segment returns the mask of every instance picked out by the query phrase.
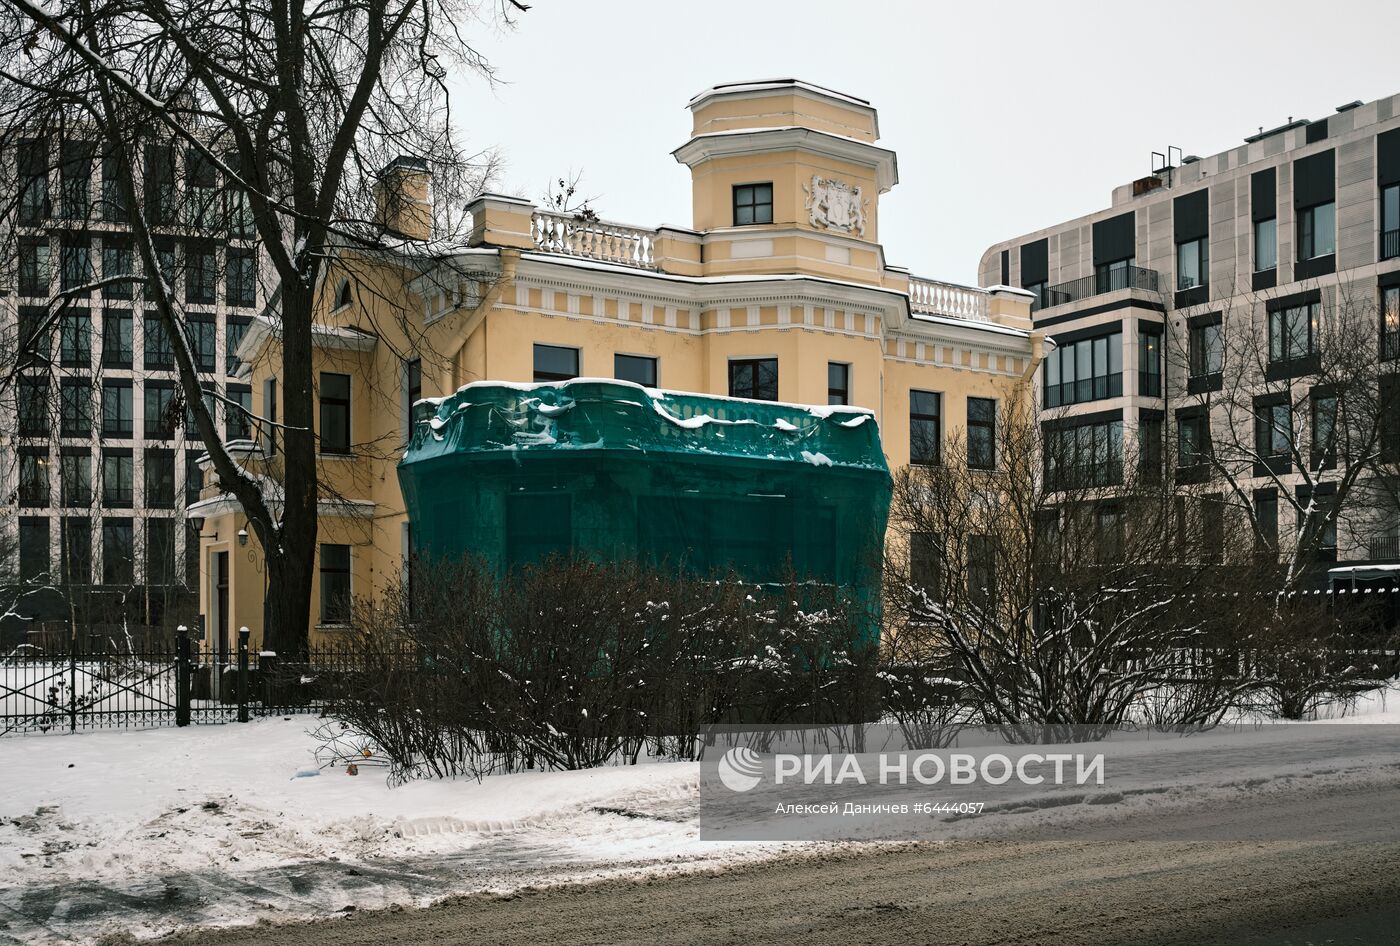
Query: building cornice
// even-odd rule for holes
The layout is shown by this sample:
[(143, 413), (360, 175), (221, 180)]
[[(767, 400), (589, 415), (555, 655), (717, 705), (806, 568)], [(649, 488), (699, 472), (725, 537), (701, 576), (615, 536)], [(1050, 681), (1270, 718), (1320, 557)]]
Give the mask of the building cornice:
[(800, 150), (821, 156), (873, 168), (880, 193), (887, 192), (898, 180), (896, 152), (863, 141), (799, 126), (785, 126), (775, 128), (737, 129), (696, 135), (672, 153), (676, 160), (692, 168), (709, 160), (737, 155), (793, 150)]

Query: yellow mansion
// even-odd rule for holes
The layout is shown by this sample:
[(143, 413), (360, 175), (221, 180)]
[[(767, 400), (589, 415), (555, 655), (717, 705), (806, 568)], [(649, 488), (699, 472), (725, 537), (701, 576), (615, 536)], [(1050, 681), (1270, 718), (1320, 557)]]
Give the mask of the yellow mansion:
[[(431, 242), (431, 170), (404, 158), (384, 171), (380, 206), (405, 243), (391, 254), (342, 253), (321, 286), (316, 358), (322, 508), (313, 601), (313, 642), (342, 633), (349, 595), (371, 597), (401, 580), (411, 532), (394, 468), (407, 440), (412, 403), (476, 381), (556, 381), (578, 376), (620, 378), (663, 389), (810, 404), (851, 404), (875, 411), (890, 468), (939, 459), (939, 443), (952, 436), (991, 437), (998, 408), (1029, 389), (1044, 343), (1031, 329), (1029, 292), (1008, 287), (973, 288), (922, 278), (887, 263), (879, 237), (880, 197), (897, 183), (896, 155), (878, 144), (877, 111), (864, 100), (794, 80), (716, 85), (691, 99), (692, 134), (673, 154), (692, 171), (693, 229), (635, 227), (547, 212), (522, 199), (484, 193), (470, 205), (470, 239), (448, 249)], [(264, 583), (260, 554), (238, 507), (210, 471), (200, 499), (187, 514), (202, 521), (200, 602), (212, 647), (224, 650), (240, 625), (261, 636)], [(266, 316), (256, 321), (237, 350), (258, 417), (277, 419), (277, 322)], [(243, 463), (277, 480), (277, 437), (272, 426), (238, 449)]]

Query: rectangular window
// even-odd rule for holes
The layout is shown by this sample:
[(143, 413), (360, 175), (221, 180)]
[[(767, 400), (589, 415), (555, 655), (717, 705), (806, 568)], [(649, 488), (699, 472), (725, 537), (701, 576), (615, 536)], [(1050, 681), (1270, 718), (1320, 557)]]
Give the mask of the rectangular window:
[(1254, 271), (1259, 272), (1274, 270), (1277, 265), (1277, 221), (1275, 217), (1254, 222)]
[(729, 374), (729, 395), (735, 397), (774, 401), (778, 399), (778, 359), (774, 358), (730, 360), (728, 364)]
[(971, 600), (980, 607), (989, 607), (996, 602), (996, 549), (994, 537), (989, 535), (970, 535), (968, 539), (968, 593)]
[(227, 317), (225, 329), (226, 354), (225, 363), (225, 373), (231, 375), (236, 374), (240, 361), (237, 350), (248, 330), (251, 319), (231, 316)]
[(1177, 244), (1177, 290), (1184, 290), (1208, 285), (1209, 268), (1208, 241), (1205, 237)]
[[(1335, 561), (1337, 550), (1337, 521), (1335, 505), (1335, 493), (1314, 493), (1308, 486), (1300, 486), (1296, 488), (1297, 506), (1297, 532), (1303, 545), (1310, 548), (1315, 559), (1325, 561)], [(1330, 487), (1336, 484), (1323, 484)]]
[(200, 530), (195, 528), (192, 523), (186, 521), (184, 530), (185, 534), (185, 547), (184, 564), (185, 568), (184, 583), (186, 588), (193, 591), (200, 587), (200, 567), (202, 554), (201, 549)]
[(47, 378), (22, 375), (19, 379), (17, 393), (18, 428), (21, 436), (47, 436), (51, 430), (49, 396), (49, 383)]
[(1132, 278), (1136, 267), (1135, 257), (1097, 264), (1095, 274), (1097, 292), (1101, 294), (1129, 288), (1133, 282)]
[(1277, 464), (1269, 464), (1273, 472), (1283, 472), (1290, 463), (1293, 445), (1292, 419), (1290, 406), (1286, 399), (1270, 398), (1255, 401), (1255, 452), (1259, 462), (1281, 461)]
[(735, 226), (758, 224), (768, 224), (773, 222), (773, 188), (771, 183), (736, 185), (733, 189), (733, 214)]
[(50, 490), (49, 475), (49, 454), (47, 449), (42, 448), (24, 447), (19, 450), (19, 472), (18, 499), (20, 507), (45, 507), (49, 505)]
[(910, 536), (909, 560), (910, 582), (913, 588), (924, 593), (933, 602), (941, 601), (943, 596), (942, 567), (942, 543), (938, 534), (929, 532), (913, 532)]
[(225, 405), (226, 435), (227, 440), (247, 440), (251, 439), (252, 393), (251, 387), (247, 385), (230, 383), (227, 388), (227, 396), (230, 402)]
[(1381, 356), (1385, 361), (1400, 358), (1400, 286), (1390, 286), (1381, 290)]
[(256, 288), (257, 282), (256, 259), (254, 251), (232, 249), (228, 251), (228, 269), (226, 283), (226, 301), (229, 306), (240, 307), (253, 307), (256, 303)]
[(351, 614), (351, 558), (350, 545), (320, 544), (320, 558), (321, 624), (347, 624)]
[[(130, 244), (124, 239), (106, 237), (103, 242), (102, 255), (102, 275), (104, 282), (102, 293), (103, 299), (128, 300), (133, 298), (136, 281), (136, 270)], [(119, 276), (127, 276), (130, 278), (113, 282), (105, 281)]]
[(533, 380), (537, 383), (555, 382), (569, 380), (579, 376), (579, 349), (536, 343), (533, 347)]
[(1254, 544), (1255, 559), (1262, 562), (1273, 562), (1277, 560), (1278, 538), (1278, 497), (1275, 488), (1255, 490), (1253, 495), (1255, 527)]
[(1188, 332), (1188, 365), (1190, 378), (1205, 378), (1220, 375), (1223, 369), (1223, 349), (1222, 328), (1219, 319), (1191, 323)]
[(275, 377), (264, 380), (263, 416), (266, 422), (262, 426), (262, 449), (270, 457), (276, 453), (278, 439), (277, 434), (278, 409), (277, 382)]
[(87, 220), (91, 210), (91, 187), (95, 149), (92, 142), (82, 141), (65, 141), (61, 147), (62, 157), (60, 168), (60, 197), (61, 215), (71, 220)]
[(1335, 203), (1329, 202), (1298, 210), (1299, 243), (1298, 260), (1303, 261), (1335, 254), (1336, 229), (1335, 212)]
[(1122, 335), (1120, 330), (1108, 334), (1062, 343), (1046, 357), (1044, 376), (1044, 405), (1048, 408), (1122, 396)]
[(17, 164), (19, 192), (18, 221), (21, 225), (36, 225), (47, 219), (50, 213), (49, 184), (48, 178), (49, 162), (49, 147), (46, 139), (20, 141), (17, 150)]
[(104, 449), (102, 453), (102, 505), (107, 508), (131, 508), (133, 504), (133, 457), (130, 450)]
[(212, 244), (193, 242), (186, 245), (185, 263), (186, 275), (186, 302), (194, 304), (213, 304), (216, 300), (218, 270), (216, 250)]
[(322, 372), (320, 376), (320, 453), (345, 455), (351, 453), (351, 426), (350, 375)]
[(134, 541), (132, 520), (128, 518), (104, 518), (102, 522), (102, 581), (103, 585), (128, 586), (134, 583)]
[(155, 240), (157, 273), (148, 273), (145, 283), (144, 295), (146, 300), (152, 302), (162, 298), (156, 287), (157, 280), (163, 282), (169, 294), (169, 300), (173, 305), (178, 299), (180, 274), (177, 270), (177, 257), (174, 242), (165, 239)]
[(1400, 184), (1392, 184), (1381, 189), (1381, 260), (1387, 260), (1400, 256)]
[(173, 450), (147, 448), (143, 454), (143, 492), (145, 505), (149, 508), (162, 509), (172, 509), (175, 505), (175, 454)]
[(21, 306), (18, 315), (19, 362), (21, 367), (43, 366), (48, 364), (51, 356), (53, 328), (49, 312), (46, 308), (37, 306)]
[(1098, 564), (1111, 564), (1121, 561), (1123, 552), (1123, 524), (1120, 508), (1115, 504), (1105, 503), (1097, 506), (1094, 511), (1094, 543), (1095, 557)]
[(160, 317), (155, 314), (147, 314), (144, 319), (143, 367), (149, 370), (172, 370), (175, 364), (172, 344)]
[(91, 335), (92, 320), (90, 312), (84, 308), (79, 310), (64, 312), (60, 322), (60, 362), (65, 367), (91, 368)]
[(201, 453), (197, 451), (185, 451), (185, 506), (198, 502), (204, 485), (204, 473), (198, 462)]
[(23, 239), (18, 242), (18, 290), (20, 296), (45, 297), (50, 296), (50, 246), (46, 239)]
[(118, 223), (127, 222), (128, 218), (126, 202), (123, 195), (120, 156), (111, 152), (102, 156), (101, 201), (101, 217), (106, 222)]
[(917, 465), (938, 465), (941, 461), (941, 393), (910, 390), (910, 463)]
[(87, 296), (90, 290), (77, 291), (95, 281), (95, 276), (91, 255), (91, 243), (89, 239), (71, 236), (67, 236), (62, 239), (60, 247), (61, 258), (60, 287), (64, 293), (73, 293), (78, 296)]
[[(218, 385), (213, 382), (204, 382), (201, 386), (203, 393), (201, 400), (211, 423), (217, 428), (219, 421), (220, 402), (218, 396)], [(192, 402), (186, 401), (184, 415), (185, 438), (192, 440), (203, 440), (203, 435), (198, 426)]]
[(1139, 474), (1144, 481), (1150, 483), (1160, 482), (1164, 471), (1163, 456), (1164, 456), (1163, 421), (1161, 416), (1139, 414), (1138, 438)]
[(50, 573), (50, 520), (46, 517), (21, 517), (19, 523), (19, 538), (20, 578), (25, 581), (46, 581)]
[(69, 585), (90, 584), (92, 577), (92, 537), (89, 517), (64, 517), (61, 521), (60, 534), (60, 550), (63, 581)]
[(995, 400), (980, 398), (967, 398), (967, 460), (969, 468), (987, 470), (994, 469), (996, 464), (996, 404)]
[(104, 381), (102, 387), (102, 432), (104, 436), (123, 437), (131, 437), (133, 433), (133, 414), (132, 381), (124, 379)]
[(1045, 429), (1044, 466), (1047, 485), (1052, 489), (1068, 489), (1121, 484), (1123, 476), (1123, 423), (1121, 419), (1047, 425)]
[(1208, 414), (1200, 410), (1180, 413), (1177, 418), (1178, 434), (1178, 451), (1177, 466), (1184, 468), (1194, 468), (1207, 463), (1211, 454), (1211, 449)]
[(184, 197), (187, 223), (193, 228), (205, 230), (214, 228), (217, 223), (219, 199), (215, 166), (202, 152), (192, 148), (186, 151), (185, 176), (186, 187)]
[(1312, 354), (1320, 307), (1316, 302), (1274, 310), (1268, 313), (1269, 333), (1269, 361), (1274, 364), (1296, 361), (1306, 358)]
[(93, 390), (91, 381), (85, 378), (65, 378), (61, 380), (60, 397), (60, 435), (66, 437), (87, 437), (91, 435), (93, 414)]
[(621, 354), (614, 355), (614, 374), (617, 379), (630, 381), (648, 388), (656, 388), (658, 381), (658, 360), (654, 357)]
[(1160, 397), (1162, 393), (1162, 335), (1157, 332), (1144, 331), (1140, 329), (1138, 334), (1139, 352), (1138, 376), (1139, 384), (1139, 396)]
[(200, 372), (214, 372), (216, 365), (216, 356), (217, 324), (214, 318), (189, 316), (185, 322), (190, 348), (195, 360), (196, 369)]
[(150, 226), (168, 226), (176, 223), (176, 191), (174, 154), (169, 146), (148, 145), (146, 151), (146, 171), (144, 177), (144, 199), (146, 216)]
[(88, 448), (63, 448), (60, 458), (60, 499), (64, 507), (84, 507), (92, 502), (92, 458)]
[(106, 367), (131, 368), (133, 361), (133, 312), (128, 309), (115, 309), (109, 308), (103, 310), (103, 342), (102, 365)]
[(143, 385), (143, 426), (144, 434), (147, 439), (173, 439), (175, 428), (179, 421), (177, 413), (174, 408), (176, 391), (176, 383), (170, 381), (146, 380)]
[(828, 362), (828, 405), (847, 405), (851, 404), (850, 395), (850, 365), (838, 362)]
[(145, 578), (146, 584), (162, 586), (174, 584), (176, 580), (175, 571), (175, 520), (167, 518), (151, 518), (146, 521)]
[(1309, 463), (1314, 470), (1330, 469), (1336, 466), (1337, 438), (1338, 402), (1335, 395), (1324, 391), (1313, 391), (1310, 398), (1311, 430)]

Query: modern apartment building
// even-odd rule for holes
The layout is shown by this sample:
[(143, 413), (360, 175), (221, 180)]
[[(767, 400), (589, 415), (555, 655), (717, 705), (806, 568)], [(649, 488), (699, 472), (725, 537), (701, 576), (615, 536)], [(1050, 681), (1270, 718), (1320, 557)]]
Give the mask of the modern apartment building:
[[(473, 227), (463, 244), (443, 246), (428, 227), (431, 169), (406, 159), (386, 168), (382, 186), (399, 197), (379, 205), (404, 209), (403, 218), (384, 222), (407, 239), (401, 253), (339, 253), (320, 290), (315, 359), (322, 500), (311, 621), (320, 640), (342, 633), (353, 597), (371, 599), (401, 579), (414, 538), (394, 468), (412, 431), (412, 405), (422, 398), (449, 395), (470, 382), (554, 383), (581, 376), (624, 379), (645, 387), (720, 396), (722, 423), (758, 423), (773, 410), (753, 400), (860, 406), (875, 412), (889, 467), (938, 462), (950, 437), (964, 438), (972, 463), (995, 469), (997, 418), (1023, 397), (1042, 350), (1030, 324), (1030, 295), (1018, 289), (969, 287), (918, 277), (888, 263), (879, 236), (881, 196), (897, 184), (896, 154), (880, 145), (876, 110), (864, 100), (792, 79), (711, 87), (690, 101), (691, 134), (673, 156), (691, 170), (694, 216), (690, 226), (636, 227), (545, 210), (519, 198), (484, 194), (469, 205)], [(212, 481), (189, 513), (202, 519), (201, 604), (217, 647), (243, 624), (261, 637), (264, 585), (241, 507)], [(277, 417), (278, 325), (259, 317), (239, 348), (258, 417)], [(251, 469), (276, 477), (277, 437), (268, 436), (244, 459)], [(520, 500), (502, 506), (536, 515), (549, 504), (522, 472)], [(750, 529), (795, 528), (789, 516), (743, 524)]]
[[(89, 140), (15, 136), (0, 165), (14, 188), (0, 262), (0, 317), (10, 383), (0, 410), (0, 481), (4, 502), (4, 581), (54, 586), (50, 593), (88, 622), (160, 624), (168, 607), (183, 600), (191, 613), (199, 563), (197, 542), (186, 525), (185, 509), (200, 493), (202, 440), (183, 415), (171, 344), (154, 312), (120, 193), (116, 163)], [(164, 277), (181, 304), (191, 349), (228, 437), (248, 437), (247, 417), (225, 403), (251, 405), (251, 388), (236, 379), (237, 346), (260, 304), (258, 253), (250, 214), (238, 193), (224, 188), (212, 166), (184, 147), (152, 145), (145, 149), (139, 198), (153, 231)], [(19, 599), (18, 611), (26, 613), (45, 597), (31, 594)]]
[[(1264, 551), (1285, 551), (1299, 515), (1335, 487), (1331, 454), (1340, 424), (1336, 395), (1325, 385), (1323, 358), (1371, 365), (1384, 395), (1400, 348), (1400, 101), (1399, 95), (1367, 103), (1349, 102), (1330, 115), (1259, 130), (1234, 147), (1203, 158), (1189, 155), (1112, 191), (1111, 207), (995, 244), (980, 259), (981, 281), (1021, 286), (1035, 295), (1033, 325), (1057, 343), (1036, 382), (1049, 461), (1047, 476), (1075, 472), (1082, 483), (1121, 483), (1125, 471), (1169, 464), (1179, 485), (1194, 486), (1206, 501), (1253, 506)], [(1323, 524), (1323, 556), (1349, 560), (1396, 559), (1396, 516), (1378, 513)], [(1384, 396), (1377, 405), (1384, 450), (1393, 452), (1400, 436), (1400, 399)], [(1340, 338), (1339, 323), (1366, 320), (1344, 357), (1321, 351), (1325, 338)], [(1227, 440), (1237, 447), (1227, 463), (1203, 462)], [(1216, 479), (1232, 462), (1238, 475)]]

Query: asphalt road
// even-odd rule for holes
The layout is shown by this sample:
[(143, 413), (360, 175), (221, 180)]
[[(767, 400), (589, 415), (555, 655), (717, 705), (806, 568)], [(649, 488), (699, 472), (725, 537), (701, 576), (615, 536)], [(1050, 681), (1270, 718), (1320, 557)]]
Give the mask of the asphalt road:
[[(679, 946), (683, 944), (913, 944), (979, 946), (994, 944), (1260, 946), (1264, 944), (1400, 944), (1400, 783), (1333, 792), (1326, 798), (1284, 794), (1238, 812), (1189, 808), (1135, 821), (1122, 839), (1076, 840), (1073, 836), (1033, 841), (1006, 839), (840, 850), (684, 875), (531, 889), (503, 896), (477, 895), (447, 900), (430, 909), (353, 913), (338, 920), (186, 933), (172, 941), (197, 946), (381, 946), (391, 943), (473, 946), (484, 944)], [(1233, 840), (1181, 841), (1229, 818)], [(1280, 827), (1307, 820), (1306, 839), (1279, 840)]]

